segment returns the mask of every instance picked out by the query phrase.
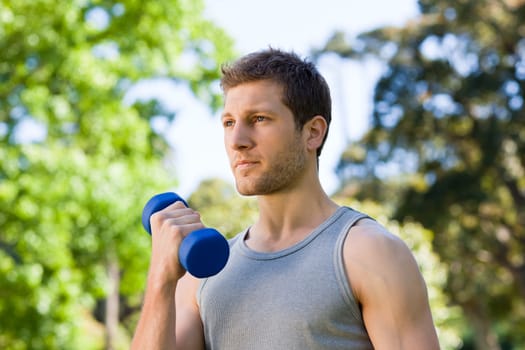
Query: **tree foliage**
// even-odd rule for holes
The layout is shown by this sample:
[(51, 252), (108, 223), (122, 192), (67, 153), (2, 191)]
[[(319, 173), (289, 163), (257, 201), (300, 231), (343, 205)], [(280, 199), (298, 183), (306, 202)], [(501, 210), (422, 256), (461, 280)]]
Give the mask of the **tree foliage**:
[[(86, 349), (103, 347), (100, 337), (83, 336), (92, 316), (106, 326), (106, 348), (126, 347), (126, 327), (132, 327), (129, 315), (138, 308), (149, 256), (149, 238), (141, 229), (139, 221), (143, 203), (155, 192), (165, 190), (174, 181), (160, 157), (169, 151), (166, 141), (151, 129), (150, 120), (160, 114), (170, 117), (156, 101), (130, 104), (122, 103), (126, 92), (136, 83), (145, 78), (169, 78), (185, 84), (209, 106), (217, 106), (218, 97), (214, 87), (218, 78), (218, 65), (232, 56), (232, 43), (225, 33), (204, 18), (202, 1), (166, 0), (145, 1), (79, 0), (59, 3), (51, 0), (5, 0), (0, 3), (0, 173), (0, 286), (0, 349)], [(123, 301), (120, 311), (114, 304)]]
[(339, 164), (339, 173), (348, 184), (359, 178), (385, 182), (395, 176), (398, 183), (389, 193), (396, 197), (382, 197), (395, 205), (397, 219), (414, 219), (435, 232), (433, 247), (447, 267), (446, 293), (456, 305), (460, 305), (471, 327), (472, 341), (478, 349), (499, 349), (506, 344), (511, 348), (525, 346), (525, 114), (524, 110), (525, 72), (525, 5), (524, 1), (496, 0), (470, 1), (420, 0), (421, 16), (400, 28), (384, 27), (348, 40), (341, 32), (335, 35), (320, 53), (334, 52), (345, 58), (358, 60), (370, 57), (384, 61), (387, 67), (376, 85), (371, 129), (360, 142), (349, 146)]

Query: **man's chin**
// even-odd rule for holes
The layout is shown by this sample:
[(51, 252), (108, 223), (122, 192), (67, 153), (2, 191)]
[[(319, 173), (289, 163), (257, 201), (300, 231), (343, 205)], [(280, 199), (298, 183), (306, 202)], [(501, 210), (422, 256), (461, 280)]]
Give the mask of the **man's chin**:
[(237, 186), (237, 191), (240, 195), (245, 196), (255, 196), (259, 194), (254, 191), (247, 190), (241, 187)]
[(249, 184), (237, 181), (236, 184), (236, 188), (238, 193), (243, 196), (254, 196), (262, 194), (255, 188)]

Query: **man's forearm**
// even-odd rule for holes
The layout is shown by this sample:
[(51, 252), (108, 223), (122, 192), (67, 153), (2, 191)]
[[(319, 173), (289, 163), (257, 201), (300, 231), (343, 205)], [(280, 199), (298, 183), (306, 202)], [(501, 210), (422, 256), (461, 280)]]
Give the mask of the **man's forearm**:
[(154, 350), (175, 349), (175, 323), (176, 319), (175, 306), (175, 285), (159, 287), (155, 286), (148, 286), (141, 314), (133, 339), (131, 349), (134, 350), (145, 350), (143, 349)]

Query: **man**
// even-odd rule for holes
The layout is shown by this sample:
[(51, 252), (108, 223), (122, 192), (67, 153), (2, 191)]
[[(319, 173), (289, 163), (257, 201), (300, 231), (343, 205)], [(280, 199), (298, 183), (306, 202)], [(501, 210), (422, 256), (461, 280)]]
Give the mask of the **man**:
[(292, 53), (269, 49), (247, 55), (231, 65), (223, 67), (221, 84), (226, 98), (222, 118), (225, 145), (238, 193), (258, 198), (259, 218), (253, 225), (230, 241), (231, 253), (226, 267), (215, 276), (200, 281), (186, 273), (178, 261), (178, 248), (183, 238), (192, 231), (203, 227), (198, 213), (180, 203), (176, 203), (151, 216), (152, 238), (152, 256), (143, 309), (133, 342), (133, 349), (224, 349), (228, 350), (289, 349), (438, 349), (439, 345), (431, 316), (425, 284), (411, 253), (404, 243), (367, 216), (333, 202), (322, 189), (318, 175), (318, 159), (326, 138), (331, 118), (330, 91), (324, 79), (313, 65)]

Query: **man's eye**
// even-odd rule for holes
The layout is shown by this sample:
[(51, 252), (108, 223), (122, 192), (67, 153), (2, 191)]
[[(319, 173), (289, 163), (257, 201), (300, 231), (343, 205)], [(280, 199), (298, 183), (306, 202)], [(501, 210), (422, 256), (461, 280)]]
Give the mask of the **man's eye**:
[(264, 116), (256, 116), (255, 119), (256, 122), (261, 122), (266, 120), (266, 117)]
[(231, 120), (226, 120), (223, 122), (223, 126), (226, 127), (230, 127), (234, 125), (234, 122)]

